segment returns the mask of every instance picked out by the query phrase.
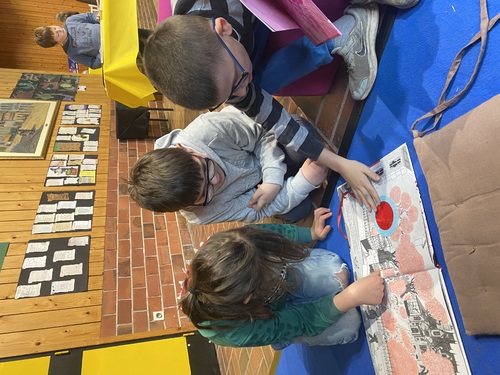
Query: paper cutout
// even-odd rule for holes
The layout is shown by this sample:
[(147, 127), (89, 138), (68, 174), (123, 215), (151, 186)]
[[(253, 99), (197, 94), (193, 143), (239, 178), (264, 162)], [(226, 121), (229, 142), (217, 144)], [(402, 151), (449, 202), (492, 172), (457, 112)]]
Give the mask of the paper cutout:
[(53, 295), (58, 293), (79, 292), (87, 290), (88, 276), (90, 241), (90, 236), (76, 236), (78, 237), (55, 238), (29, 241), (28, 245), (19, 279), (15, 297), (17, 299), (22, 298)]
[[(92, 229), (93, 210), (95, 190), (80, 192), (76, 191), (62, 192), (44, 192), (42, 195), (31, 234), (64, 232), (73, 231), (88, 231)], [(45, 213), (48, 211), (52, 213)]]
[(350, 193), (350, 186), (346, 183), (338, 188), (338, 193), (342, 200), (342, 212), (350, 247), (355, 279), (361, 278), (379, 268), (386, 284), (386, 297), (378, 307), (361, 306), (362, 316), (376, 374), (471, 374), (441, 272), (433, 263), (433, 250), (412, 164), (406, 145), (402, 145), (371, 167), (382, 179), (373, 185), (383, 202), (380, 213), (370, 213), (356, 201)]

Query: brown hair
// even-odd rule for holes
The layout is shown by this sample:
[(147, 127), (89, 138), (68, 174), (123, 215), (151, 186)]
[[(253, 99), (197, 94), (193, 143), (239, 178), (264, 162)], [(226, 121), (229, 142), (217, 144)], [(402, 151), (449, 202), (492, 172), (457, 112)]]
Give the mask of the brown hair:
[(53, 47), (57, 45), (57, 43), (54, 38), (54, 34), (51, 29), (50, 26), (40, 26), (42, 27), (37, 27), (34, 32), (34, 39), (36, 43), (40, 46), (44, 48), (48, 48)]
[(223, 48), (211, 27), (210, 20), (204, 17), (189, 15), (176, 15), (168, 18), (160, 24), (148, 39), (144, 52), (144, 65), (147, 76), (158, 90), (176, 104), (195, 110), (203, 110), (215, 106), (218, 102), (217, 86), (215, 80), (218, 74), (217, 64), (223, 52)]
[(165, 148), (148, 152), (139, 158), (131, 170), (128, 191), (131, 198), (143, 208), (157, 212), (174, 212), (192, 205), (199, 196), (203, 179), (198, 165), (187, 151), (177, 148)]
[[(274, 232), (261, 229), (256, 226), (247, 226), (218, 233), (211, 236), (191, 261), (189, 274), (185, 282), (186, 292), (179, 303), (183, 311), (196, 327), (207, 329), (221, 329), (244, 324), (255, 319), (263, 319), (272, 317), (273, 313), (266, 302), (267, 297), (275, 291), (278, 284), (283, 281), (281, 273), (286, 271), (285, 264), (299, 262), (308, 256), (307, 248), (302, 244), (295, 243)], [(222, 326), (212, 327), (199, 324), (214, 320), (222, 320), (228, 323)], [(295, 286), (289, 285), (285, 280), (282, 286), (282, 293), (273, 299), (278, 298), (286, 291)], [(253, 295), (248, 303), (243, 303), (249, 295)]]

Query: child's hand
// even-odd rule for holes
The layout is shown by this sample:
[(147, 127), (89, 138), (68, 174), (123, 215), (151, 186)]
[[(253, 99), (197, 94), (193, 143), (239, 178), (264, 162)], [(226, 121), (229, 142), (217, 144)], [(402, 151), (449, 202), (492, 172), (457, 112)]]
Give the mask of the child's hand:
[(322, 165), (309, 159), (305, 160), (301, 169), (304, 176), (309, 183), (316, 186), (321, 184), (326, 178), (328, 169)]
[(369, 211), (376, 210), (376, 208), (380, 203), (380, 199), (378, 195), (370, 181), (370, 179), (374, 181), (379, 181), (380, 177), (363, 164), (353, 160), (344, 159), (339, 172), (349, 184), (359, 203), (365, 206)]
[(319, 207), (314, 212), (314, 219), (313, 223), (311, 227), (311, 236), (313, 241), (325, 239), (331, 229), (331, 225), (325, 225), (326, 220), (332, 216), (332, 214), (329, 208)]
[(380, 275), (380, 270), (378, 270), (373, 272), (369, 275), (356, 281), (348, 286), (348, 287), (334, 297), (334, 305), (341, 311), (347, 311), (352, 308), (363, 304), (370, 305), (376, 305), (380, 304), (384, 296), (384, 280)]
[(257, 211), (259, 211), (273, 201), (281, 189), (281, 185), (267, 183), (263, 183), (259, 185), (256, 191), (250, 199), (247, 207), (252, 208)]

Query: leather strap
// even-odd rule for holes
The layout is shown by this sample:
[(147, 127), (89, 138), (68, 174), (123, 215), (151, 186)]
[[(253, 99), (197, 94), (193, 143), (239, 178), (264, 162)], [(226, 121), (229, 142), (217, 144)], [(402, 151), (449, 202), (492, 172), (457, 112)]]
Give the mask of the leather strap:
[[(480, 0), (480, 30), (465, 47), (463, 47), (455, 57), (447, 76), (445, 84), (436, 107), (413, 122), (411, 129), (414, 138), (421, 137), (431, 131), (435, 130), (445, 110), (455, 104), (470, 88), (477, 74), (486, 48), (487, 36), (488, 31), (493, 27), (500, 18), (500, 13), (490, 20), (489, 19), (487, 8), (487, 0)], [(460, 66), (463, 57), (469, 48), (475, 44), (480, 39), (481, 43), (480, 49), (473, 72), (468, 82), (463, 89), (450, 99), (446, 100), (446, 94), (452, 81)], [(434, 123), (431, 128), (421, 131), (415, 129), (416, 125), (422, 120), (434, 117)]]

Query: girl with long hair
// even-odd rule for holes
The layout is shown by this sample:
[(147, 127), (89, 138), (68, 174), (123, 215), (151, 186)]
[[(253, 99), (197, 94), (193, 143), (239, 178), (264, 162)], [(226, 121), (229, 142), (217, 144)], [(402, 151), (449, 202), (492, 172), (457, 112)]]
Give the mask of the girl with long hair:
[(381, 303), (384, 293), (383, 280), (377, 271), (349, 285), (348, 269), (337, 254), (321, 249), (309, 249), (306, 244), (326, 237), (331, 228), (325, 221), (332, 215), (328, 208), (319, 208), (314, 213), (314, 221), (311, 228), (273, 224), (251, 225), (218, 233), (210, 237), (192, 259), (189, 272), (184, 283), (184, 294), (180, 302), (181, 308), (202, 335), (219, 345), (238, 347), (258, 346), (271, 344), (275, 349), (281, 349), (292, 343), (306, 343), (310, 345), (324, 345), (343, 344), (356, 340), (361, 321), (356, 307), (362, 304), (375, 305)]

